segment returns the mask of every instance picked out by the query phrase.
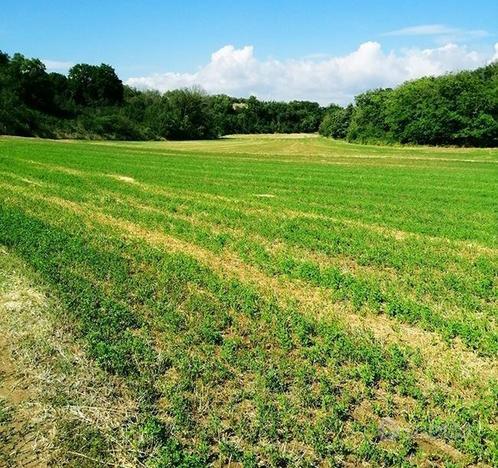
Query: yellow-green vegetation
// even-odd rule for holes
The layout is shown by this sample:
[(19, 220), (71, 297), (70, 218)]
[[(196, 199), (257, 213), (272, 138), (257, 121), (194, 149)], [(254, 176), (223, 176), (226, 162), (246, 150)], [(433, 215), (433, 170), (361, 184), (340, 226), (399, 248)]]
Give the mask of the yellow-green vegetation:
[[(0, 138), (0, 242), (58, 307), (42, 309), (84, 352), (89, 375), (107, 375), (116, 391), (107, 399), (118, 415), (107, 422), (83, 416), (57, 426), (51, 446), (65, 464), (94, 466), (98, 462), (160, 467), (239, 463), (245, 466), (387, 465), (408, 466), (424, 464), (455, 466), (498, 463), (497, 273), (498, 269), (498, 150), (359, 146), (308, 135), (225, 138), (217, 141), (128, 143), (52, 141)], [(57, 408), (84, 407), (91, 391), (83, 390), (72, 396), (67, 392)], [(57, 371), (76, 386), (84, 371), (67, 377), (67, 367)], [(0, 408), (0, 422), (9, 420), (9, 412)], [(86, 380), (79, 388), (91, 388)]]

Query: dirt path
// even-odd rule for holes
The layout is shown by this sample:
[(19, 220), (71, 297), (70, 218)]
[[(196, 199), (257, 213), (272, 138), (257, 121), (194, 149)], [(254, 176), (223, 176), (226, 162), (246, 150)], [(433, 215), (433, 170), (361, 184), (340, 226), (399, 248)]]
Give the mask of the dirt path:
[[(13, 357), (13, 351), (17, 345), (10, 340), (11, 336), (0, 326), (0, 457), (0, 466), (44, 467), (48, 465), (38, 459), (38, 451), (36, 437), (32, 430), (33, 422), (30, 417), (30, 406), (34, 397)], [(20, 297), (1, 291), (0, 296), (0, 319), (4, 324), (6, 315), (18, 312), (18, 310), (26, 305)]]

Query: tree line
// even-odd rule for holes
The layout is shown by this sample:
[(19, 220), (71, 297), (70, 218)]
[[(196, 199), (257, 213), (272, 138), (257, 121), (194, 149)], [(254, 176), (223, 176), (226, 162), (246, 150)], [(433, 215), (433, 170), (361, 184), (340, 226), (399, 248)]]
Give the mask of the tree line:
[(47, 72), (43, 61), (16, 53), (12, 57), (0, 51), (0, 134), (57, 138), (98, 138), (132, 140), (167, 139), (213, 139), (227, 134), (317, 132), (330, 137), (359, 142), (402, 143), (441, 145), (498, 146), (498, 63), (475, 70), (451, 74), (435, 78), (429, 77), (407, 82), (397, 88), (371, 90), (357, 96), (353, 104), (343, 107), (334, 104), (324, 107), (315, 102), (303, 101), (279, 102), (258, 100), (255, 96), (245, 99), (221, 95), (209, 95), (199, 88), (173, 90), (163, 93), (139, 90), (125, 86), (111, 66), (104, 64), (99, 65), (77, 64), (70, 69), (67, 75)]
[(224, 95), (209, 96), (199, 88), (173, 90), (162, 94), (154, 91), (142, 91), (125, 86), (110, 65), (99, 65), (77, 64), (70, 69), (67, 76), (59, 73), (49, 73), (41, 60), (27, 58), (17, 52), (12, 57), (0, 51), (0, 134), (61, 138), (101, 138), (143, 140), (164, 138), (169, 139), (208, 139), (235, 133), (273, 133), (316, 132), (327, 109), (314, 102), (302, 101), (283, 102), (261, 101), (254, 97), (239, 99)]
[(357, 96), (353, 104), (346, 107), (330, 106), (319, 128), (320, 134), (334, 138), (363, 143), (390, 143), (497, 147), (498, 143), (498, 61), (487, 66), (471, 71), (464, 71), (437, 77), (426, 77), (406, 82), (395, 89), (379, 89), (368, 91)]

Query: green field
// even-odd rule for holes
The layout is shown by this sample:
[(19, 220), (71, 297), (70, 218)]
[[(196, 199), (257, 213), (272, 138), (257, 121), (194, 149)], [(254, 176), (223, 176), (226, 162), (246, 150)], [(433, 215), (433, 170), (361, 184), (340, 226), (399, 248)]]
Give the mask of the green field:
[[(11, 274), (42, 292), (52, 305), (40, 309), (83, 355), (80, 365), (55, 365), (57, 352), (46, 352), (31, 366), (51, 364), (52, 372), (74, 382), (42, 404), (60, 416), (51, 421), (52, 463), (79, 466), (114, 463), (120, 466), (317, 466), (366, 465), (382, 466), (498, 464), (498, 326), (498, 150), (359, 146), (308, 135), (224, 138), (216, 141), (130, 143), (51, 141), (11, 138), (0, 139), (0, 253), (4, 293), (12, 290)], [(105, 394), (112, 417), (96, 416), (84, 401), (93, 384), (83, 381), (82, 362), (110, 388)], [(10, 410), (0, 408), (0, 424), (8, 424)]]

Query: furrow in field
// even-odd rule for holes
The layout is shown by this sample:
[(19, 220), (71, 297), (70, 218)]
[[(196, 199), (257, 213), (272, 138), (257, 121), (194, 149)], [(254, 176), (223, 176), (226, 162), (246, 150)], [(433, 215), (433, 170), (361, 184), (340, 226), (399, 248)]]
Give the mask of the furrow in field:
[[(290, 209), (279, 206), (271, 206), (261, 202), (244, 199), (245, 200), (207, 193), (201, 193), (193, 195), (186, 190), (185, 191), (174, 189), (168, 190), (141, 183), (140, 190), (162, 196), (180, 196), (186, 200), (192, 200), (205, 199), (210, 200), (218, 204), (222, 201), (234, 206), (243, 213), (270, 219), (283, 219), (296, 218), (317, 219), (363, 229), (379, 234), (391, 237), (399, 242), (411, 238), (445, 245), (452, 250), (457, 250), (470, 259), (482, 254), (493, 255), (498, 255), (498, 249), (473, 242), (460, 241), (439, 236), (434, 236), (401, 230), (389, 227), (361, 221), (306, 211)], [(329, 207), (320, 207), (325, 210)]]
[[(181, 214), (178, 210), (161, 208), (161, 199), (155, 200), (142, 196), (140, 201), (138, 194), (126, 195), (119, 191), (105, 190), (102, 193), (110, 196), (117, 200), (123, 200), (139, 209), (160, 214), (177, 217), (212, 229), (222, 226), (221, 232), (229, 232), (237, 236), (254, 239), (262, 244), (272, 248), (286, 242), (281, 239), (271, 239), (264, 236), (247, 227), (244, 221), (240, 221), (233, 217), (229, 219), (224, 218), (224, 207), (220, 205), (219, 199), (212, 203), (206, 201), (204, 193), (196, 196), (186, 196), (175, 191), (153, 191), (158, 195), (164, 196), (167, 201), (177, 200), (180, 207), (187, 207), (188, 215)], [(469, 243), (462, 244), (439, 237), (433, 237), (399, 230), (395, 230), (382, 226), (364, 223), (348, 219), (274, 207), (260, 208), (248, 208), (242, 202), (233, 208), (234, 212), (239, 212), (245, 216), (252, 216), (252, 222), (258, 219), (270, 221), (276, 219), (284, 220), (295, 219), (317, 219), (373, 232), (380, 235), (393, 238), (397, 241), (401, 242), (411, 239), (423, 240), (426, 244), (433, 245), (435, 249), (442, 249), (460, 257), (471, 259), (483, 254), (493, 256), (498, 256), (498, 250), (475, 244)], [(314, 258), (321, 258), (325, 264), (330, 257), (315, 250), (312, 244), (307, 247), (299, 246), (291, 246), (295, 251)], [(343, 255), (335, 253), (334, 258), (342, 258), (344, 262), (369, 272), (379, 271), (378, 268), (372, 269), (367, 265), (359, 265), (352, 256)], [(392, 269), (385, 267), (381, 270), (390, 277), (398, 274)]]
[[(326, 254), (315, 249), (287, 242), (280, 238), (266, 237), (260, 234), (256, 225), (246, 225), (246, 222), (232, 223), (222, 217), (226, 214), (210, 211), (204, 203), (184, 203), (183, 199), (169, 198), (166, 205), (149, 199), (132, 196), (113, 191), (103, 190), (91, 201), (112, 214), (133, 220), (138, 218), (148, 225), (146, 212), (155, 215), (149, 218), (157, 223), (164, 215), (164, 219), (179, 220), (199, 228), (208, 235), (229, 236), (231, 246), (237, 249), (244, 248), (243, 243), (249, 242), (255, 247), (249, 252), (245, 248), (244, 260), (266, 269), (271, 268), (272, 274), (286, 274), (278, 269), (279, 262), (287, 258), (299, 259), (300, 262), (309, 262), (323, 270), (333, 266), (366, 278), (374, 278), (387, 286), (398, 285), (408, 298), (412, 295), (414, 277), (421, 284), (432, 282), (437, 287), (428, 288), (424, 286), (424, 292), (418, 291), (419, 299), (445, 315), (457, 316), (465, 313), (463, 298), (452, 296), (452, 292), (446, 284), (448, 271), (466, 278), (469, 274), (470, 262), (457, 263), (447, 261), (438, 268), (425, 269), (414, 266), (405, 272), (405, 276), (387, 265), (373, 265), (357, 262), (354, 255), (338, 252)], [(258, 265), (259, 259), (245, 256), (264, 251), (265, 260), (263, 265)], [(492, 302), (486, 303), (487, 299), (479, 298), (483, 312), (492, 306)], [(171, 200), (179, 200), (179, 208), (171, 209)], [(433, 252), (440, 257), (444, 253), (438, 248)], [(442, 303), (441, 288), (447, 292)], [(459, 251), (452, 254), (459, 258)], [(490, 317), (491, 321), (494, 315), (491, 311)], [(134, 211), (129, 211), (130, 206)], [(187, 235), (184, 239), (189, 240)]]
[[(225, 234), (229, 234), (235, 239), (240, 240), (247, 239), (259, 245), (269, 252), (276, 254), (287, 255), (291, 255), (297, 258), (314, 262), (323, 268), (338, 266), (348, 271), (362, 272), (373, 275), (373, 274), (380, 275), (391, 280), (395, 280), (396, 276), (396, 272), (387, 268), (381, 270), (365, 265), (361, 265), (355, 262), (353, 258), (345, 255), (338, 254), (334, 256), (330, 256), (301, 247), (289, 245), (280, 240), (273, 241), (259, 234), (240, 227), (233, 227), (224, 225), (221, 223), (214, 223), (208, 213), (200, 210), (189, 214), (177, 212), (168, 211), (167, 215), (173, 218), (187, 222), (194, 226), (220, 235)], [(109, 191), (100, 192), (104, 196), (109, 195), (115, 200), (123, 204), (128, 207), (132, 207), (140, 211), (153, 213), (159, 215), (164, 215), (165, 211), (153, 205), (145, 204), (131, 196), (121, 195), (116, 192)]]
[[(257, 225), (249, 228), (245, 225), (249, 218), (242, 223), (237, 223), (237, 216), (230, 218), (231, 223), (226, 223), (223, 217), (225, 213), (220, 212), (212, 213), (212, 209), (214, 205), (203, 202), (199, 204), (199, 200), (194, 198), (192, 200), (196, 203), (187, 203), (185, 199), (181, 197), (173, 197), (174, 200), (178, 199), (186, 207), (188, 215), (180, 214), (180, 210), (166, 210), (166, 216), (172, 220), (177, 219), (181, 219), (193, 226), (201, 226), (206, 235), (210, 236), (213, 230), (218, 228), (209, 225), (210, 222), (222, 226), (225, 233), (230, 232), (230, 229), (239, 230), (237, 234), (234, 233), (230, 234), (234, 239), (240, 238), (240, 235), (247, 240), (252, 240), (254, 247), (266, 249), (267, 253), (274, 257), (277, 262), (282, 261), (282, 257), (278, 258), (278, 251), (280, 246), (280, 252), (285, 252), (298, 259), (312, 261), (314, 265), (326, 268), (332, 258), (334, 263), (338, 263), (340, 267), (347, 271), (354, 270), (354, 274), (366, 275), (368, 277), (378, 277), (379, 280), (390, 286), (397, 284), (401, 287), (400, 281), (408, 281), (408, 277), (400, 276), (394, 280), (393, 277), (398, 274), (394, 271), (390, 271), (389, 265), (378, 265), (375, 269), (370, 265), (363, 263), (359, 268), (354, 255), (343, 255), (339, 252), (334, 252), (333, 255), (323, 253), (314, 249), (311, 251), (304, 249), (302, 245), (296, 245), (286, 242), (282, 242), (282, 239), (276, 238), (267, 239), (257, 233), (260, 231)], [(434, 284), (438, 285), (432, 293), (430, 288), (428, 295), (420, 296), (420, 300), (428, 305), (434, 310), (438, 310), (441, 316), (450, 316), (454, 317), (463, 316), (459, 307), (464, 304), (459, 296), (453, 296), (457, 303), (452, 303), (451, 298), (451, 291), (444, 296), (444, 303), (441, 303), (439, 296), (441, 292), (441, 287), (446, 288), (444, 275), (456, 266), (453, 262), (443, 268), (445, 269), (440, 271), (432, 267), (430, 272), (415, 267), (404, 273), (409, 273), (410, 278), (409, 283), (413, 283), (413, 278), (424, 277), (426, 282), (432, 276)], [(145, 199), (147, 205), (144, 205), (141, 201), (135, 202), (133, 197), (128, 196), (118, 192), (114, 192), (104, 191), (106, 198), (109, 193), (113, 193), (112, 206), (106, 207), (106, 211), (134, 220), (135, 214), (131, 212), (127, 213), (115, 206), (115, 201), (125, 198), (128, 203), (139, 208), (137, 213), (146, 209), (154, 201), (143, 196), (141, 191), (134, 194)], [(109, 199), (105, 198), (102, 201), (102, 190), (96, 191), (97, 197), (92, 190), (90, 197), (92, 204), (101, 205), (109, 203)], [(258, 265), (259, 260), (256, 258), (246, 257), (246, 253), (253, 254), (253, 250), (244, 252), (244, 261), (248, 261), (261, 267), (266, 270), (265, 264)], [(486, 313), (488, 309), (492, 308), (491, 304), (482, 303), (482, 311)], [(456, 271), (457, 274), (469, 275), (465, 270), (459, 271), (464, 266), (462, 264)], [(410, 289), (413, 287), (409, 286), (408, 290), (405, 290), (404, 297), (411, 297)], [(258, 215), (251, 215), (254, 223), (254, 219), (265, 216), (264, 213)], [(197, 216), (208, 219), (208, 221), (200, 221), (193, 219)], [(182, 235), (180, 236), (190, 241), (189, 235)], [(136, 185), (127, 179), (126, 185)], [(120, 176), (112, 175), (112, 178), (119, 180)], [(173, 194), (167, 197), (168, 201), (172, 200)], [(491, 315), (487, 314), (493, 321), (493, 314), (491, 310)], [(245, 210), (239, 211), (247, 217)], [(240, 229), (245, 230), (245, 235), (241, 233)], [(274, 266), (273, 262), (271, 267), (273, 275)], [(234, 207), (234, 214), (239, 210)], [(436, 294), (432, 298), (429, 293)], [(157, 220), (155, 220), (153, 225), (157, 224)], [(442, 255), (438, 250), (437, 255)], [(236, 220), (235, 224), (231, 221)], [(218, 219), (221, 214), (222, 218)], [(159, 209), (156, 213), (160, 213)], [(447, 264), (446, 260), (443, 264)], [(485, 299), (477, 299), (481, 301)], [(430, 273), (429, 277), (426, 275)]]
[(231, 197), (205, 192), (200, 192), (192, 194), (192, 190), (179, 188), (167, 189), (143, 182), (124, 175), (114, 174), (102, 174), (70, 168), (63, 166), (31, 160), (25, 160), (30, 164), (44, 167), (49, 170), (57, 171), (62, 173), (84, 177), (98, 177), (113, 178), (124, 183), (133, 183), (139, 190), (161, 196), (180, 196), (186, 200), (196, 200), (200, 198), (218, 203), (223, 202), (236, 207), (245, 213), (277, 219), (301, 218), (310, 219), (317, 219), (359, 228), (390, 237), (399, 241), (411, 238), (431, 242), (443, 244), (453, 250), (457, 250), (468, 258), (474, 258), (480, 254), (493, 255), (498, 255), (498, 249), (473, 242), (447, 238), (443, 236), (437, 236), (412, 232), (391, 227), (344, 217), (336, 217), (326, 214), (320, 213), (320, 211), (328, 211), (331, 207), (317, 203), (312, 204), (314, 211), (305, 211), (301, 209), (291, 209), (278, 205), (274, 206), (264, 202), (256, 197), (252, 199)]
[[(427, 235), (400, 235), (403, 231), (397, 231), (393, 237), (382, 227), (373, 228), (371, 224), (360, 223), (343, 217), (334, 217), (272, 206), (267, 209), (252, 207), (248, 209), (246, 199), (238, 204), (236, 198), (216, 196), (214, 200), (206, 199), (206, 195), (201, 192), (193, 194), (181, 194), (182, 189), (168, 189), (150, 190), (150, 184), (143, 184), (129, 177), (116, 174), (93, 175), (85, 173), (89, 180), (96, 181), (99, 186), (100, 179), (115, 180), (118, 188), (115, 196), (119, 197), (121, 183), (125, 184), (122, 190), (144, 200), (147, 205), (161, 206), (161, 198), (164, 197), (170, 206), (172, 200), (178, 200), (179, 208), (192, 217), (198, 216), (206, 219), (206, 223), (220, 224), (225, 230), (232, 229), (242, 229), (246, 231), (245, 237), (251, 240), (251, 235), (255, 232), (264, 236), (271, 245), (292, 245), (292, 249), (310, 250), (312, 256), (321, 255), (326, 257), (330, 256), (329, 249), (326, 242), (309, 243), (309, 234), (305, 244), (298, 239), (290, 243), (284, 240), (278, 231), (274, 229), (270, 233), (260, 229), (263, 224), (258, 222), (258, 218), (274, 224), (291, 220), (299, 221), (316, 219), (320, 221), (325, 233), (330, 229), (326, 226), (329, 222), (334, 225), (334, 231), (343, 226), (348, 226), (359, 233), (345, 233), (346, 237), (352, 234), (360, 240), (361, 232), (372, 232), (388, 239), (384, 240), (380, 237), (375, 242), (383, 250), (393, 251), (393, 245), (389, 245), (388, 238), (394, 239), (405, 251), (402, 255), (409, 255), (408, 249), (403, 243), (416, 239), (422, 243), (425, 257), (421, 260), (426, 268), (426, 259), (430, 259), (433, 253), (439, 258), (438, 262), (430, 262), (431, 274), (438, 273), (440, 277), (450, 271), (463, 277), (468, 277), (467, 266), (461, 262), (455, 263), (455, 259), (461, 257), (470, 260), (478, 259), (480, 255), (490, 254), (486, 252), (472, 250), (472, 255), (468, 254), (468, 248), (464, 251), (461, 247), (439, 237), (428, 242)], [(343, 256), (348, 258), (351, 264), (358, 265), (356, 259), (359, 252), (349, 250), (346, 245), (341, 245), (342, 252), (334, 250), (332, 256), (336, 258)], [(416, 265), (411, 267), (409, 262), (400, 262), (396, 264), (402, 266), (404, 273), (417, 277), (422, 274), (423, 270), (418, 271)], [(390, 268), (388, 264), (380, 264), (374, 263), (373, 274), (377, 271), (386, 272), (389, 277)], [(180, 219), (176, 209), (167, 211), (167, 217)], [(450, 261), (442, 260), (445, 250), (454, 259)], [(154, 192), (160, 192), (159, 198), (152, 199), (146, 195)], [(363, 260), (360, 265), (366, 271), (370, 266), (368, 261)], [(228, 202), (232, 207), (228, 218), (224, 212)], [(437, 302), (440, 292), (440, 287), (434, 289)], [(90, 194), (85, 197), (93, 197), (94, 191), (90, 190)], [(309, 224), (304, 229), (309, 230), (311, 225)], [(454, 306), (449, 309), (453, 315)], [(256, 240), (260, 246), (265, 244)], [(244, 217), (239, 217), (236, 213), (240, 213)], [(421, 248), (415, 245), (409, 248)], [(436, 274), (436, 280), (442, 283)], [(186, 223), (193, 221), (185, 219)], [(327, 252), (321, 252), (324, 247)], [(364, 256), (360, 251), (360, 258)]]
[(155, 230), (145, 229), (137, 224), (110, 216), (92, 207), (55, 197), (40, 197), (39, 199), (71, 211), (80, 216), (89, 224), (96, 223), (117, 229), (121, 234), (137, 239), (170, 252), (184, 253), (194, 258), (215, 272), (225, 277), (234, 277), (244, 282), (255, 285), (264, 295), (277, 298), (282, 305), (288, 305), (289, 301), (294, 302), (302, 312), (319, 318), (336, 317), (352, 328), (370, 332), (376, 338), (385, 343), (395, 343), (418, 348), (423, 358), (426, 372), (437, 375), (437, 380), (454, 386), (458, 381), (465, 387), (471, 381), (484, 384), (492, 379), (498, 379), (498, 369), (496, 361), (480, 357), (468, 350), (456, 340), (449, 347), (438, 335), (397, 321), (385, 316), (360, 316), (346, 304), (337, 304), (331, 300), (329, 291), (323, 288), (311, 286), (301, 281), (272, 278), (244, 262), (236, 255), (227, 251), (216, 254), (199, 246)]
[[(196, 211), (185, 214), (178, 211), (168, 211), (158, 208), (154, 205), (146, 204), (132, 196), (123, 195), (110, 191), (102, 191), (95, 199), (95, 205), (105, 210), (111, 214), (117, 213), (119, 218), (119, 210), (107, 209), (100, 196), (110, 197), (114, 208), (118, 204), (136, 210), (132, 215), (147, 213), (161, 216), (167, 213), (167, 217), (185, 222), (208, 233), (220, 236), (230, 235), (232, 248), (239, 249), (249, 241), (257, 250), (265, 252), (265, 261), (263, 265), (258, 264), (257, 259), (248, 257), (246, 248), (244, 261), (264, 270), (270, 268), (273, 274), (279, 276), (286, 276), (286, 271), (277, 269), (279, 264), (284, 258), (294, 262), (305, 262), (318, 267), (321, 272), (331, 268), (339, 268), (342, 273), (349, 274), (368, 280), (374, 280), (382, 289), (395, 287), (404, 296), (416, 301), (421, 301), (442, 315), (458, 316), (463, 317), (467, 311), (448, 293), (442, 300), (440, 291), (426, 291), (422, 294), (414, 295), (413, 286), (405, 283), (409, 280), (392, 268), (360, 264), (354, 260), (354, 256), (338, 253), (331, 255), (300, 246), (289, 244), (280, 239), (269, 239), (259, 234), (254, 230), (241, 227), (232, 227), (214, 221), (207, 212)], [(435, 281), (443, 285), (446, 271), (431, 271), (430, 277), (425, 269), (414, 269), (410, 274), (410, 284), (415, 277), (419, 282)], [(483, 311), (492, 306), (481, 299)], [(494, 315), (491, 311), (489, 319), (494, 323)]]
[[(267, 278), (272, 277), (273, 281), (278, 281), (278, 279), (274, 277), (268, 275), (265, 271), (264, 264), (262, 270), (260, 265), (256, 262), (256, 263), (250, 259), (241, 259), (239, 253), (230, 249), (224, 249), (224, 255), (228, 252), (236, 258), (238, 259), (238, 263), (242, 263), (249, 267), (255, 272), (262, 274), (263, 278)], [(433, 313), (439, 310), (440, 316), (449, 318), (456, 319), (455, 325), (459, 324), (465, 318), (465, 314), (460, 314), (459, 316), (458, 310), (453, 307), (451, 311), (447, 310), (441, 310), (441, 307), (444, 307), (444, 304), (439, 303), (433, 309)], [(191, 239), (189, 235), (185, 236), (181, 233), (174, 233), (171, 237), (183, 243), (183, 245), (193, 245), (199, 241)], [(352, 304), (348, 298), (348, 300), (343, 303), (343, 306), (346, 307), (353, 313), (358, 309), (358, 304), (352, 309), (352, 305), (357, 303), (354, 299)], [(307, 285), (310, 287), (320, 287), (324, 291), (328, 291), (329, 296), (332, 290), (324, 288), (322, 284), (310, 284), (306, 281), (301, 281), (302, 285)], [(145, 227), (142, 223), (139, 227), (144, 231), (154, 232), (155, 230), (154, 226)], [(493, 329), (492, 321), (492, 315), (487, 324), (481, 323), (479, 326)], [(90, 211), (94, 210), (95, 206), (94, 202), (86, 205), (86, 209)], [(130, 220), (130, 216), (125, 213), (125, 219), (121, 221), (126, 222), (133, 221), (133, 216)], [(41, 196), (37, 195), (38, 199), (47, 201), (46, 197)], [(51, 197), (48, 200), (62, 200), (58, 197)], [(206, 252), (210, 252), (211, 255), (217, 255), (209, 250), (205, 250), (204, 246), (199, 248), (203, 248)], [(435, 327), (438, 332), (442, 330), (439, 325)], [(117, 212), (118, 218), (124, 214)], [(295, 280), (301, 279), (300, 274)], [(178, 237), (183, 238), (183, 240), (178, 239)], [(117, 219), (115, 215), (113, 219)], [(490, 345), (485, 344), (486, 347)], [(138, 226), (135, 222), (134, 225)], [(8, 191), (9, 187), (6, 187)], [(215, 251), (219, 251), (216, 248)], [(433, 328), (429, 328), (430, 331)], [(74, 203), (72, 202), (66, 202), (69, 203)], [(10, 188), (12, 191), (12, 186)], [(248, 260), (250, 265), (248, 265)]]

